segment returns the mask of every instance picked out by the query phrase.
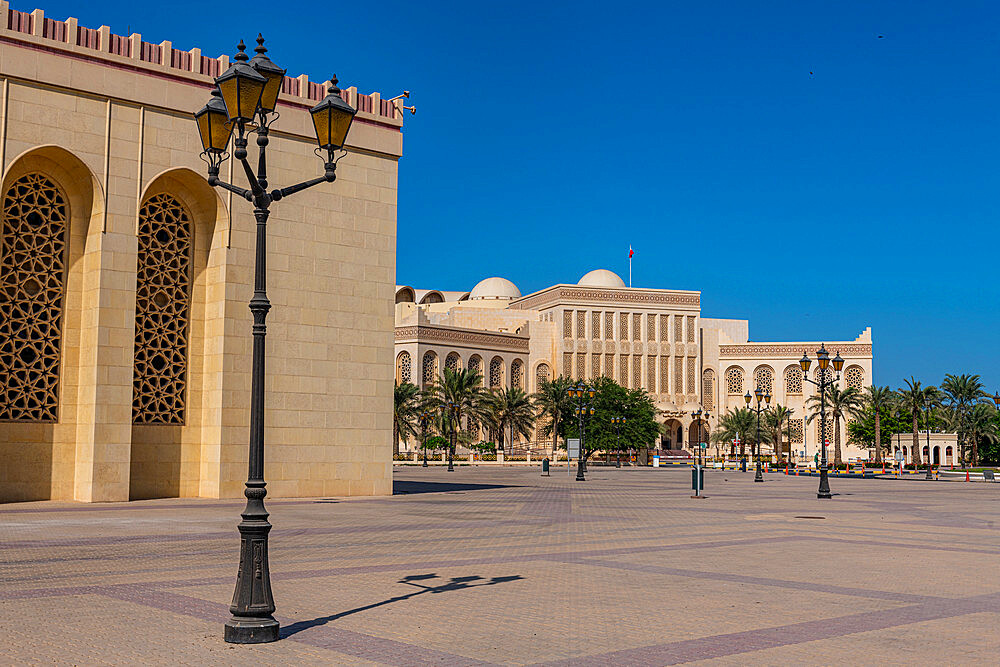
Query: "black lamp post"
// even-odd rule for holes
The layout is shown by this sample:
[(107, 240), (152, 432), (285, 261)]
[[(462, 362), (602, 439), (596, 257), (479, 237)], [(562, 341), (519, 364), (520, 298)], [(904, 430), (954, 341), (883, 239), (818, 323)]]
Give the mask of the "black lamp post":
[[(756, 407), (750, 409), (756, 411), (756, 462), (754, 482), (763, 482), (761, 458), (760, 425), (760, 419), (761, 413), (768, 410), (771, 398), (770, 392), (766, 393), (758, 386), (755, 390), (754, 395), (756, 399)], [(748, 391), (744, 397), (746, 403), (749, 408), (751, 401), (751, 395)], [(763, 398), (765, 406), (760, 405)]]
[[(264, 389), (266, 317), (271, 305), (266, 294), (266, 227), (271, 203), (315, 185), (335, 181), (336, 154), (343, 146), (356, 111), (341, 99), (336, 77), (332, 78), (328, 96), (311, 110), (319, 148), (326, 151), (323, 176), (284, 188), (267, 191), (266, 160), (269, 126), (277, 117), (275, 107), (285, 72), (267, 58), (263, 38), (258, 35), (256, 55), (249, 61), (242, 40), (232, 66), (215, 80), (216, 87), (206, 105), (194, 114), (203, 146), (202, 158), (208, 163), (208, 183), (234, 193), (253, 204), (256, 227), (254, 290), (249, 306), (253, 317), (252, 377), (251, 382), (249, 468), (245, 491), (247, 504), (238, 527), (241, 537), (240, 563), (237, 583), (231, 607), (232, 618), (225, 625), (225, 641), (233, 643), (261, 643), (275, 641), (279, 636), (279, 623), (273, 618), (274, 606), (270, 583), (268, 559), (268, 534), (271, 528), (263, 501), (266, 495), (264, 476)], [(251, 188), (245, 189), (219, 180), (219, 169), (234, 128), (236, 132), (233, 156), (242, 166)], [(256, 174), (247, 159), (247, 135), (250, 131), (257, 134), (258, 161)]]
[(574, 411), (577, 416), (580, 444), (576, 481), (585, 481), (586, 462), (585, 447), (585, 418), (594, 414), (593, 401), (596, 391), (581, 381), (575, 387), (571, 385), (567, 392), (570, 398), (576, 400), (576, 407)]
[(930, 439), (931, 427), (930, 425), (931, 409), (930, 405), (925, 405), (925, 415), (927, 430), (927, 466), (927, 470), (925, 476), (925, 480), (933, 480), (933, 458)]
[(432, 415), (426, 410), (423, 410), (420, 417), (421, 431), (421, 443), (423, 451), (423, 467), (428, 467), (426, 439), (427, 426)]
[(458, 411), (459, 407), (457, 403), (449, 402), (447, 405), (449, 412), (449, 424), (451, 428), (451, 441), (448, 450), (448, 472), (454, 472), (453, 457), (456, 446), (457, 434), (457, 429)]
[[(820, 450), (821, 454), (820, 473), (820, 482), (817, 497), (821, 499), (829, 499), (833, 497), (829, 486), (827, 457), (826, 448), (827, 444), (825, 414), (825, 396), (828, 388), (833, 386), (840, 378), (840, 372), (844, 363), (838, 352), (835, 358), (831, 360), (823, 344), (816, 353), (819, 366), (821, 370), (819, 383), (808, 378), (808, 371), (812, 362), (805, 352), (799, 363), (803, 371), (803, 379), (819, 387), (821, 403), (820, 407), (821, 425), (821, 437)], [(826, 372), (832, 362), (837, 377), (831, 379)]]
[(616, 449), (617, 453), (616, 468), (621, 468), (621, 460), (620, 456), (621, 452), (620, 443), (620, 430), (622, 425), (626, 423), (626, 417), (612, 417), (611, 421), (615, 428), (616, 434)]

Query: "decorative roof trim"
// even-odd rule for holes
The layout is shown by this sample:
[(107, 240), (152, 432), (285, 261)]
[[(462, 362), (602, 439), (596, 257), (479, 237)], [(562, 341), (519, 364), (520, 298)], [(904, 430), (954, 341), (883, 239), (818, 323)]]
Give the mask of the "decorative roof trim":
[[(809, 354), (815, 362), (815, 350), (821, 343), (805, 343), (767, 344), (752, 343), (721, 345), (719, 351), (720, 358), (738, 358), (742, 357), (765, 358), (797, 358), (804, 354)], [(871, 357), (873, 353), (873, 344), (843, 343), (832, 343), (823, 343), (830, 352), (834, 354), (838, 353), (852, 357)]]
[(554, 286), (519, 299), (512, 300), (509, 307), (513, 309), (536, 309), (546, 306), (553, 306), (566, 301), (586, 301), (604, 303), (618, 303), (653, 306), (663, 306), (700, 307), (700, 292), (661, 290), (642, 290), (634, 288), (619, 288), (575, 286)]
[(492, 332), (445, 327), (419, 325), (396, 327), (394, 333), (395, 342), (437, 343), (496, 350), (500, 349), (527, 353), (529, 349), (529, 339), (527, 335)]

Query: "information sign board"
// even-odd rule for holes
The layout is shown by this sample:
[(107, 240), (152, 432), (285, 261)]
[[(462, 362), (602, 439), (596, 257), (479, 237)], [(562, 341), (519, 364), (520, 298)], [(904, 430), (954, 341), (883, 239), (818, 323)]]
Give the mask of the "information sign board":
[(567, 439), (568, 457), (574, 459), (579, 458), (580, 454), (580, 439)]

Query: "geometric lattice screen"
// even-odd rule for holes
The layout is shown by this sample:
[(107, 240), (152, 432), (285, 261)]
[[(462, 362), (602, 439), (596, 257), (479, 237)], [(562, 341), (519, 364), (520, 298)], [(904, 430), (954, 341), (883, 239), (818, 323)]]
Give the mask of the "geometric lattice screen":
[(4, 194), (0, 232), (0, 421), (55, 422), (57, 418), (62, 307), (65, 279), (68, 208), (65, 200), (54, 183), (41, 174), (33, 173), (18, 178)]
[(158, 194), (148, 199), (139, 211), (133, 397), (133, 424), (184, 424), (191, 276), (191, 220), (179, 202), (169, 194)]

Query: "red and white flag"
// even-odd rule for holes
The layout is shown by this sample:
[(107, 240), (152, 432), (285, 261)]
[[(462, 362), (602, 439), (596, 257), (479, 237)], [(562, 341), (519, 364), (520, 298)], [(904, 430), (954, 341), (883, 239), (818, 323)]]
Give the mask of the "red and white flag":
[(630, 244), (629, 249), (629, 286), (631, 289), (632, 283), (632, 259), (634, 252)]
[(629, 250), (629, 257), (630, 259), (633, 257), (634, 253), (634, 251), (630, 245)]

